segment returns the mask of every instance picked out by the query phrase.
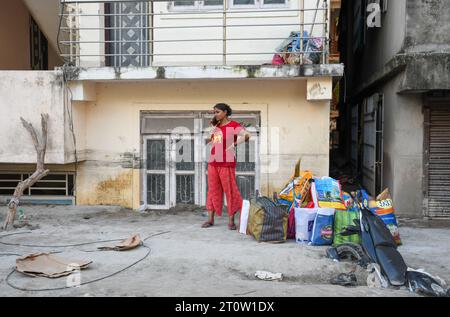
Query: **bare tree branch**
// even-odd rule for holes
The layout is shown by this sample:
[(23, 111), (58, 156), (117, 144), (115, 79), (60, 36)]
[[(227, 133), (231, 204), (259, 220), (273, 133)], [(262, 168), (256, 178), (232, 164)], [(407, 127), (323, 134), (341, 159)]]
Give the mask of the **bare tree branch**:
[(48, 114), (41, 114), (42, 138), (41, 143), (34, 128), (31, 124), (21, 117), (22, 124), (30, 134), (37, 154), (37, 165), (36, 170), (30, 177), (23, 181), (20, 181), (16, 187), (12, 198), (8, 204), (8, 213), (3, 226), (3, 230), (8, 230), (13, 224), (18, 206), (19, 206), (20, 199), (24, 191), (44, 177), (47, 176), (50, 171), (44, 169), (44, 161), (47, 143), (48, 133), (48, 121), (49, 117)]

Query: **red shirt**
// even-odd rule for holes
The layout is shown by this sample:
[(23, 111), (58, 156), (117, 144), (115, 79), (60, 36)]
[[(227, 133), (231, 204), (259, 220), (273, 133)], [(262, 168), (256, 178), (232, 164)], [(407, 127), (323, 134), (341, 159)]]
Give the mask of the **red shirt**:
[(236, 142), (238, 134), (244, 129), (238, 122), (234, 121), (230, 121), (229, 123), (223, 126), (218, 126), (213, 130), (212, 137), (212, 143), (211, 154), (208, 163), (213, 166), (226, 167), (236, 167), (236, 158), (234, 146), (227, 151), (225, 150)]

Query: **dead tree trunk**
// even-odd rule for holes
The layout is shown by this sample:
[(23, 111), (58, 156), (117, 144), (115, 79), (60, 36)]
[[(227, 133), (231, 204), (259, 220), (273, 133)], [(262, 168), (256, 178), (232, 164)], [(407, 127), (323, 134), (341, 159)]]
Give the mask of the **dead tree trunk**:
[(33, 126), (28, 122), (21, 117), (22, 125), (28, 130), (31, 135), (37, 154), (37, 166), (36, 170), (30, 177), (23, 181), (20, 181), (16, 187), (12, 198), (8, 204), (8, 212), (3, 226), (3, 230), (8, 230), (13, 224), (15, 217), (17, 208), (19, 204), (20, 199), (24, 191), (41, 179), (47, 175), (48, 175), (49, 171), (44, 169), (44, 161), (47, 143), (48, 129), (48, 114), (41, 114), (42, 137), (40, 141)]

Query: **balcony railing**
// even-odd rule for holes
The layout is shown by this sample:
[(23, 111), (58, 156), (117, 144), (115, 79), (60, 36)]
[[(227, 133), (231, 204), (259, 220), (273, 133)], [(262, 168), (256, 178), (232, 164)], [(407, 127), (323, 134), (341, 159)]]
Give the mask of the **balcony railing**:
[(121, 67), (134, 66), (138, 67), (159, 66), (226, 65), (299, 64), (316, 64), (327, 63), (329, 48), (329, 0), (205, 0), (201, 1), (185, 0), (168, 1), (164, 0), (141, 1), (61, 0), (60, 21), (58, 40), (60, 52), (65, 61), (79, 67), (101, 67), (106, 66)]

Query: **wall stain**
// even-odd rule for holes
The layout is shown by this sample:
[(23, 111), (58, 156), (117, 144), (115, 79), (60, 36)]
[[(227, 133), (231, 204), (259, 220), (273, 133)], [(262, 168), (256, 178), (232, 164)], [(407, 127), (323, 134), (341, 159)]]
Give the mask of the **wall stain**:
[(127, 170), (114, 177), (111, 177), (98, 183), (93, 191), (86, 193), (84, 199), (80, 199), (79, 204), (99, 205), (116, 205), (128, 208), (132, 208), (133, 184), (133, 170)]

